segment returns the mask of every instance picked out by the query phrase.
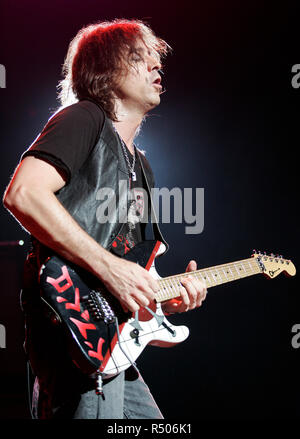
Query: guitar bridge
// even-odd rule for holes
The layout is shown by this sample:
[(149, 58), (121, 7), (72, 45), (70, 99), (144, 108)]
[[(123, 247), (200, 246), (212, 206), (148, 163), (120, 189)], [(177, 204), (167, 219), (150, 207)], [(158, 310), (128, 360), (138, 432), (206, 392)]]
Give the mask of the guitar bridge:
[(106, 299), (102, 296), (100, 292), (95, 291), (91, 291), (87, 299), (87, 306), (94, 319), (97, 321), (102, 320), (107, 324), (114, 323), (116, 319), (114, 312), (109, 304)]

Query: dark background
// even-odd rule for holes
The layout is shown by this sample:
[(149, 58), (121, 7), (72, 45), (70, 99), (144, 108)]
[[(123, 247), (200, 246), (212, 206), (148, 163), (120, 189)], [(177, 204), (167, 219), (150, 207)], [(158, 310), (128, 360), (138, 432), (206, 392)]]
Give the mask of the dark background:
[[(147, 151), (159, 187), (205, 188), (205, 230), (199, 235), (185, 235), (185, 224), (161, 225), (170, 246), (168, 254), (156, 263), (161, 276), (183, 272), (190, 258), (197, 259), (200, 268), (249, 257), (254, 249), (281, 254), (294, 262), (297, 268), (298, 226), (297, 216), (298, 138), (300, 90), (292, 87), (292, 66), (300, 62), (296, 20), (299, 12), (293, 2), (221, 1), (198, 2), (130, 1), (16, 1), (0, 1), (1, 62), (7, 70), (6, 89), (0, 89), (1, 189), (3, 193), (23, 151), (31, 144), (46, 122), (52, 109), (57, 108), (56, 87), (69, 42), (81, 27), (96, 21), (123, 17), (143, 19), (173, 47), (173, 54), (167, 59), (163, 81), (167, 91), (160, 106), (151, 113), (138, 140), (139, 146)], [(292, 325), (300, 323), (300, 306), (296, 278), (287, 278), (282, 275), (271, 281), (257, 276), (210, 290), (202, 309), (172, 317), (172, 322), (189, 326), (191, 334), (187, 341), (172, 349), (148, 348), (137, 362), (166, 418), (198, 420), (299, 418), (300, 412), (298, 375), (300, 349), (292, 349)], [(25, 360), (22, 350), (23, 334), (22, 316), (19, 306), (19, 286), (26, 246), (5, 245), (6, 241), (28, 240), (28, 235), (2, 206), (0, 234), (1, 276), (0, 321), (6, 328), (6, 349), (1, 349), (0, 414), (1, 419), (28, 418)]]

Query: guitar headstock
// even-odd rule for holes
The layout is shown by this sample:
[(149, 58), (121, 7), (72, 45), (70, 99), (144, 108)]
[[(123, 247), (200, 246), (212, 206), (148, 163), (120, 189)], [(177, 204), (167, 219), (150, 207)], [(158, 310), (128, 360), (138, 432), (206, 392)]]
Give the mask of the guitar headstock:
[(266, 255), (266, 253), (257, 252), (254, 250), (252, 255), (257, 261), (261, 269), (263, 274), (270, 278), (274, 278), (282, 272), (289, 276), (294, 276), (296, 273), (296, 269), (293, 263), (289, 260), (285, 259), (280, 255), (275, 256), (274, 254)]

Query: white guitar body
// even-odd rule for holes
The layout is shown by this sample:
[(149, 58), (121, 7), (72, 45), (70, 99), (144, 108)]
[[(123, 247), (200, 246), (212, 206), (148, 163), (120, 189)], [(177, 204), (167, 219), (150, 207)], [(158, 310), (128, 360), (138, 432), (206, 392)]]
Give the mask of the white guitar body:
[[(128, 368), (141, 354), (144, 349), (148, 344), (161, 347), (171, 347), (186, 340), (189, 335), (189, 329), (185, 326), (175, 326), (167, 320), (166, 316), (163, 314), (160, 303), (153, 303), (149, 308), (147, 307), (141, 311), (136, 312), (134, 318), (129, 319), (124, 325), (122, 329), (120, 324), (119, 338), (113, 349), (110, 357), (103, 371), (104, 378), (108, 378), (115, 375)], [(149, 272), (154, 279), (161, 279), (155, 268), (155, 258), (150, 268)], [(157, 256), (164, 252), (164, 244), (161, 244)], [(135, 338), (132, 337), (133, 330), (138, 331), (138, 336)]]

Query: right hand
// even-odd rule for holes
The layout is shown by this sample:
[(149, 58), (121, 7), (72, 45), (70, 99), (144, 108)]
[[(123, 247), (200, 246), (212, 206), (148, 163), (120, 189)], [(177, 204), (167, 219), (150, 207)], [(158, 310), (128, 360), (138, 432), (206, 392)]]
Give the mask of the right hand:
[(106, 273), (101, 276), (101, 280), (105, 285), (109, 292), (117, 298), (125, 309), (133, 312), (138, 311), (141, 307), (148, 306), (155, 297), (155, 293), (159, 291), (159, 285), (152, 277), (147, 270), (136, 263), (122, 259), (116, 256), (112, 255), (112, 259), (108, 261)]

